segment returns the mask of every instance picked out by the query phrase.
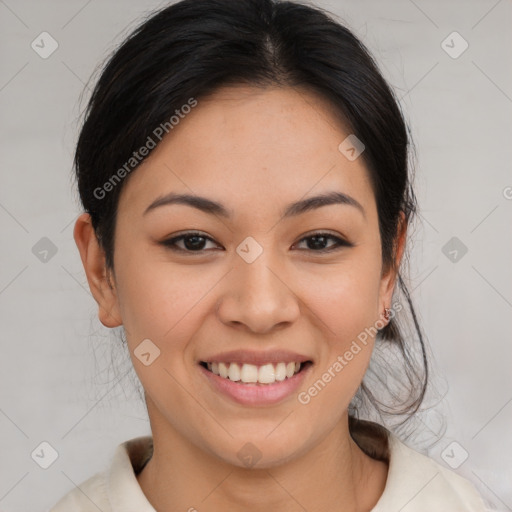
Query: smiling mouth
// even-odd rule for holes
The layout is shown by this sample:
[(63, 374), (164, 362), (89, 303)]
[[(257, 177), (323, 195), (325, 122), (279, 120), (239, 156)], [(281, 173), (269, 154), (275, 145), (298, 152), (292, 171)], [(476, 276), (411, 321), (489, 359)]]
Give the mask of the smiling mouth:
[(270, 363), (262, 365), (244, 364), (224, 362), (200, 362), (200, 365), (217, 376), (241, 384), (257, 384), (266, 385), (284, 381), (303, 371), (313, 363), (309, 360), (304, 362), (288, 362)]

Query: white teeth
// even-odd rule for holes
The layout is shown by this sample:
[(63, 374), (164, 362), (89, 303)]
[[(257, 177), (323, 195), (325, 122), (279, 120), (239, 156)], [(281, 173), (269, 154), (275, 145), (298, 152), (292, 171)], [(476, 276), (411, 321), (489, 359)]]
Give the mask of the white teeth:
[(244, 383), (250, 383), (271, 384), (277, 381), (279, 382), (291, 377), (299, 371), (301, 367), (301, 362), (292, 362), (286, 363), (282, 362), (275, 364), (268, 363), (259, 367), (252, 364), (244, 364), (240, 365), (236, 363), (212, 362), (207, 362), (207, 368), (213, 373), (221, 377), (229, 379), (233, 381), (240, 381)]
[(258, 367), (254, 365), (250, 364), (243, 364), (240, 373), (240, 381), (247, 383), (254, 383), (258, 382)]
[(237, 381), (241, 380), (239, 364), (233, 363), (229, 365), (228, 375), (229, 379), (233, 381)]
[(218, 364), (219, 375), (224, 378), (227, 378), (228, 376), (228, 368), (225, 363), (222, 363), (222, 362)]
[(286, 377), (286, 364), (284, 363), (278, 363), (276, 366), (275, 376), (275, 380), (278, 381), (283, 381)]
[(275, 369), (273, 365), (271, 364), (267, 364), (260, 367), (258, 373), (258, 382), (265, 384), (271, 383), (275, 382)]

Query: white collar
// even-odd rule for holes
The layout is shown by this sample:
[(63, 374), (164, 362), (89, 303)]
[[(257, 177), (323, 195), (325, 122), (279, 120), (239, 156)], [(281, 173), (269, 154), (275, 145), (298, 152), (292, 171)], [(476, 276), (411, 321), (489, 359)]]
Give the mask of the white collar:
[[(484, 502), (470, 482), (452, 471), (445, 468), (430, 458), (408, 447), (392, 432), (388, 431), (389, 465), (388, 476), (385, 489), (379, 500), (371, 512), (385, 512), (402, 510), (406, 512), (422, 512), (426, 510), (464, 510), (464, 512), (485, 512)], [(106, 474), (107, 493), (112, 507), (112, 512), (156, 512), (145, 496), (137, 480), (136, 473), (152, 453), (152, 436), (142, 436), (124, 442), (117, 447), (111, 465)]]

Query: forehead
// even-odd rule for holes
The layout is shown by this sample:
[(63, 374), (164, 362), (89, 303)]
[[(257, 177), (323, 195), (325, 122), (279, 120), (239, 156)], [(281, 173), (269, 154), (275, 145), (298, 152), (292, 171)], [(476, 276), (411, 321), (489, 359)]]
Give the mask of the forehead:
[(130, 177), (124, 188), (119, 201), (119, 211), (128, 209), (141, 215), (146, 207), (158, 196), (173, 191), (217, 198), (235, 211), (249, 209), (253, 212), (273, 209), (278, 210), (281, 205), (317, 193), (334, 190), (352, 195), (368, 209), (372, 209), (373, 197), (369, 177), (361, 157), (351, 162), (339, 151), (339, 145), (350, 133), (329, 102), (316, 94), (303, 90), (291, 88), (258, 88), (246, 86), (224, 87), (205, 99), (198, 99), (198, 105), (180, 120)]

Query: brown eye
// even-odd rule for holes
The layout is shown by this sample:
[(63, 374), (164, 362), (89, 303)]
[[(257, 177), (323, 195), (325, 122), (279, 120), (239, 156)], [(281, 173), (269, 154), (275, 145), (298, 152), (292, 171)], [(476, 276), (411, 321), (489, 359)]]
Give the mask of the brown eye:
[[(181, 235), (162, 242), (163, 245), (171, 249), (171, 250), (187, 252), (204, 252), (205, 246), (208, 241), (214, 242), (211, 238), (204, 235), (200, 233), (190, 232)], [(183, 242), (183, 246), (177, 246), (178, 242)]]
[[(173, 251), (192, 253), (199, 253), (209, 251), (205, 247), (208, 242), (211, 242), (218, 246), (213, 239), (198, 232), (190, 232), (171, 238), (160, 243)], [(306, 242), (306, 250), (318, 253), (322, 253), (334, 251), (343, 247), (353, 247), (353, 244), (341, 238), (328, 233), (316, 233), (304, 238), (298, 243)], [(335, 244), (328, 245), (332, 240)], [(182, 246), (177, 245), (182, 242)]]
[[(306, 241), (307, 243), (307, 250), (310, 250), (314, 252), (328, 252), (333, 251), (342, 247), (352, 247), (353, 245), (345, 240), (335, 236), (328, 233), (316, 233), (302, 239), (299, 243)], [(330, 239), (331, 240), (335, 241), (334, 245), (328, 246), (327, 245)]]

